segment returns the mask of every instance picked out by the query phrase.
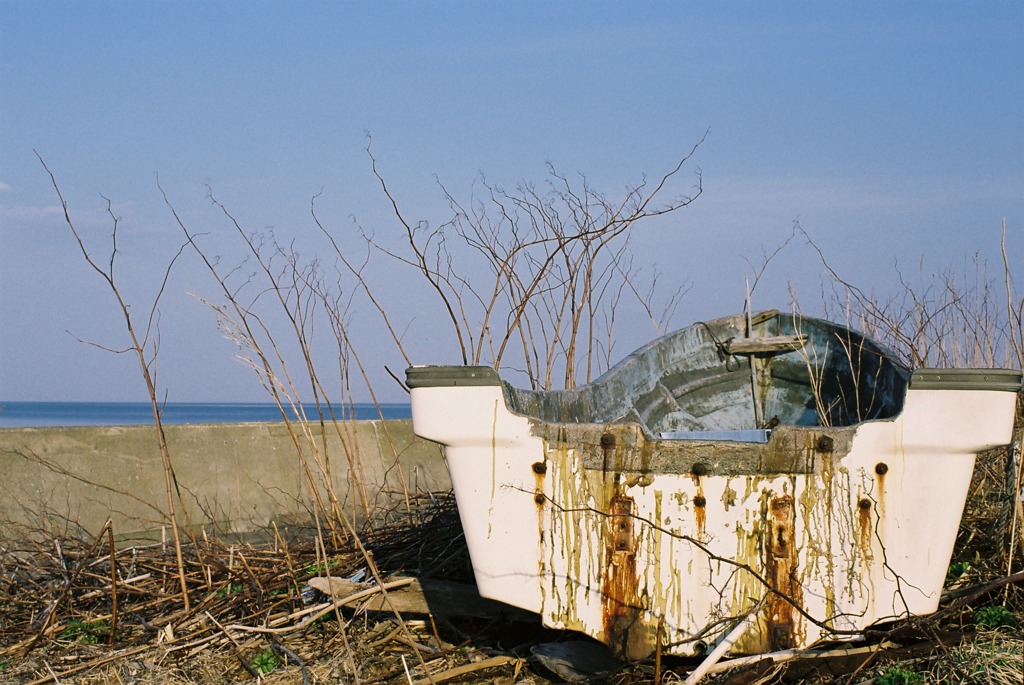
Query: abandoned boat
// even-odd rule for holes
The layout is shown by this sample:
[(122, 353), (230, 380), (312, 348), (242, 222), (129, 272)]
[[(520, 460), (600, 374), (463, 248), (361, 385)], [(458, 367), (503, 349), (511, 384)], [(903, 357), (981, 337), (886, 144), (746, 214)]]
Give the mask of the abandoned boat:
[(583, 632), (608, 645), (620, 658), (641, 659), (655, 652), (694, 656), (718, 645), (742, 617), (747, 629), (730, 647), (731, 654), (752, 654), (844, 638), (880, 621), (936, 611), (978, 452), (1009, 443), (1021, 373), (1009, 370), (907, 370), (871, 340), (850, 329), (821, 320), (771, 311), (699, 323), (665, 336), (636, 351), (591, 384), (570, 391), (540, 392), (511, 388), (489, 367), (425, 366), (407, 370), (415, 433), (443, 445), (480, 594), (540, 614), (546, 626)]

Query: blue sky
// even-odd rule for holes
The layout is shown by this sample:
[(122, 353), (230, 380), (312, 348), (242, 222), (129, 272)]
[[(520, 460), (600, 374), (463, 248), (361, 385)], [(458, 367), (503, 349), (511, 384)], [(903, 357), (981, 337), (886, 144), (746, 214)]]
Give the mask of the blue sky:
[[(397, 229), (364, 154), (367, 131), (384, 174), (410, 216), (435, 221), (445, 218), (438, 180), (457, 193), (469, 191), (480, 172), (503, 186), (544, 178), (547, 161), (612, 196), (632, 181), (662, 173), (707, 132), (708, 136), (680, 177), (682, 191), (700, 168), (705, 192), (693, 205), (636, 235), (636, 263), (659, 269), (664, 287), (692, 284), (674, 323), (680, 325), (741, 310), (748, 264), (786, 239), (795, 220), (814, 238), (839, 271), (866, 289), (885, 294), (897, 286), (895, 270), (932, 273), (975, 255), (998, 262), (1000, 222), (1006, 218), (1011, 258), (1024, 264), (1024, 3), (586, 3), (42, 2), (0, 1), (0, 400), (132, 400), (146, 397), (131, 361), (77, 341), (82, 338), (115, 348), (123, 344), (123, 330), (108, 294), (77, 254), (36, 151), (53, 171), (86, 241), (101, 253), (111, 230), (104, 196), (120, 218), (119, 270), (128, 297), (144, 308), (181, 239), (157, 186), (157, 179), (188, 224), (225, 260), (238, 259), (222, 218), (207, 201), (208, 188), (248, 227), (296, 237), (311, 256), (323, 247), (310, 239), (309, 200), (319, 192), (320, 216), (343, 233), (356, 221), (379, 237)], [(189, 293), (213, 294), (201, 269), (187, 259), (173, 275), (161, 306), (160, 381), (172, 401), (262, 401), (266, 396), (217, 329), (213, 315)], [(789, 308), (793, 288), (808, 310), (820, 295), (821, 267), (808, 247), (793, 243), (775, 260), (754, 305)], [(393, 265), (380, 265), (383, 288), (403, 294), (395, 307), (422, 342), (416, 362), (441, 362), (444, 335), (430, 322), (422, 288)], [(364, 306), (352, 313), (371, 367), (403, 367), (375, 336), (371, 312)], [(649, 328), (626, 321), (618, 350), (624, 354), (652, 337)]]

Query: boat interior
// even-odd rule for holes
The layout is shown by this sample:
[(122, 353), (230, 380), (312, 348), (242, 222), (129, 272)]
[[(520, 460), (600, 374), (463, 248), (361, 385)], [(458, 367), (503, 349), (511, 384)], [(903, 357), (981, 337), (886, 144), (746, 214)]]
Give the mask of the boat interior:
[(841, 427), (900, 414), (910, 374), (888, 351), (856, 331), (824, 320), (770, 310), (749, 315), (741, 314), (696, 324), (661, 337), (628, 356), (590, 384), (570, 390), (541, 392), (504, 386), (506, 400), (511, 411), (550, 423), (639, 423), (648, 435), (657, 439), (712, 439), (763, 442), (772, 428), (778, 425)]

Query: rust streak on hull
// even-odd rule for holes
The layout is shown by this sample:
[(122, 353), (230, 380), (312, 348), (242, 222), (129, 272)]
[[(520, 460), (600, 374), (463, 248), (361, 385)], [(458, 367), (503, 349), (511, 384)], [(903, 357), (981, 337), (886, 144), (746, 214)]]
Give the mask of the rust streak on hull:
[(797, 547), (794, 537), (795, 515), (794, 498), (790, 495), (771, 497), (768, 507), (769, 538), (765, 547), (765, 567), (768, 581), (774, 591), (769, 597), (766, 608), (769, 628), (769, 639), (773, 650), (791, 649), (800, 642), (796, 633), (797, 612), (793, 604), (802, 605), (802, 589), (798, 577)]
[(634, 632), (640, 613), (634, 529), (634, 502), (631, 498), (619, 495), (612, 498), (610, 505), (610, 530), (606, 538), (606, 560), (602, 598), (603, 619), (606, 642), (616, 656), (627, 658), (637, 658), (636, 649), (644, 649), (643, 640)]

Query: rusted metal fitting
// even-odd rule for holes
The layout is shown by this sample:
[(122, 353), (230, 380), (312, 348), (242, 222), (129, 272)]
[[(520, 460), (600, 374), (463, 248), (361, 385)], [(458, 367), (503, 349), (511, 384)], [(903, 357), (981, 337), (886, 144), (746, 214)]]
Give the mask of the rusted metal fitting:
[(632, 515), (634, 503), (630, 497), (614, 497), (611, 503), (611, 527), (613, 549), (617, 552), (634, 552), (633, 527)]
[(532, 464), (532, 469), (534, 473), (542, 475), (546, 473), (547, 467), (544, 462), (536, 462)]
[(606, 449), (613, 447), (616, 443), (616, 439), (614, 435), (610, 433), (606, 433), (601, 436), (600, 441), (601, 446)]
[(694, 497), (693, 502), (696, 507), (702, 507), (706, 506), (706, 499), (703, 495), (699, 495)]
[(863, 510), (867, 510), (872, 508), (872, 503), (870, 499), (864, 498), (859, 500), (858, 504), (859, 508)]
[(876, 474), (881, 475), (885, 475), (889, 468), (887, 464), (883, 462), (879, 462), (875, 467)]
[(817, 451), (824, 453), (831, 453), (834, 449), (834, 441), (832, 437), (825, 435), (823, 435), (818, 437), (815, 444)]
[(695, 476), (700, 477), (708, 474), (708, 466), (701, 462), (697, 462), (692, 465), (691, 469), (691, 473)]

